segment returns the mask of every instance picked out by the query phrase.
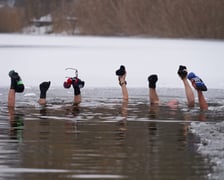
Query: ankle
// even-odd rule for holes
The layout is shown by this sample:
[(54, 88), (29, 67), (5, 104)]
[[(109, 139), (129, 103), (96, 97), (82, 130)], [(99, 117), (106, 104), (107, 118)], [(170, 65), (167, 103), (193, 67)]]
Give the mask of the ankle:
[(124, 79), (124, 81), (119, 81), (119, 84), (120, 86), (127, 85), (127, 83)]

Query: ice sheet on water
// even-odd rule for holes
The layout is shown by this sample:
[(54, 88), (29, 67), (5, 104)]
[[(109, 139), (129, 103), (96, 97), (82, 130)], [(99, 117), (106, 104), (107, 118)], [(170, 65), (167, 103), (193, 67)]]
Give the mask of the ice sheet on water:
[(214, 163), (214, 173), (210, 174), (209, 173), (209, 178), (214, 179), (220, 179), (220, 177), (224, 177), (224, 171), (223, 173), (224, 165), (224, 145), (223, 141), (224, 137), (224, 122), (211, 123), (205, 122), (195, 122), (191, 123), (192, 132), (200, 137), (201, 139), (200, 143), (198, 145), (198, 152), (199, 152), (203, 155), (210, 158), (212, 163)]
[(25, 97), (29, 97), (28, 96), (32, 97), (36, 97), (37, 95), (34, 93), (28, 93), (24, 94)]

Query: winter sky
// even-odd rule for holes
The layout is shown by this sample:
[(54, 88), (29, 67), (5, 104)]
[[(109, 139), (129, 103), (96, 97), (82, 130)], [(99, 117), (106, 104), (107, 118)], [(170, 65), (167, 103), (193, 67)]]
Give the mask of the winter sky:
[(180, 64), (186, 65), (189, 72), (192, 71), (201, 77), (209, 88), (224, 88), (224, 74), (223, 70), (224, 64), (224, 41), (218, 41), (183, 40), (181, 39), (176, 40), (164, 39), (136, 38), (88, 37), (80, 37), (56, 36), (52, 35), (48, 36), (40, 36), (9, 34), (0, 34), (0, 52), (1, 56), (0, 75), (0, 86), (9, 86), (10, 81), (8, 74), (9, 70), (13, 69), (19, 72), (25, 85), (28, 86), (38, 86), (40, 82), (51, 80), (53, 86), (62, 86), (65, 77), (75, 74), (72, 70), (64, 70), (68, 67), (77, 68), (79, 71), (79, 77), (86, 82), (86, 87), (119, 87), (115, 74), (115, 70), (122, 64), (126, 66), (127, 72), (127, 81), (129, 87), (148, 87), (147, 78), (150, 74), (158, 74), (159, 78), (157, 87), (181, 88), (183, 85), (177, 75), (177, 70)]

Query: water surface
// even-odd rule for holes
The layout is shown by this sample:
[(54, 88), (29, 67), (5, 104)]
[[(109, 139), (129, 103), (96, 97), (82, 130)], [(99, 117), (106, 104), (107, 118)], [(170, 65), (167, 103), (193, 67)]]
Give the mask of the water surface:
[[(208, 122), (213, 123), (219, 121), (223, 121), (222, 104), (223, 100), (218, 96), (224, 92), (218, 90), (205, 94), (209, 101), (210, 108), (208, 112), (200, 112), (198, 107), (190, 110), (187, 108), (183, 89), (159, 89), (158, 92), (162, 103), (158, 106), (150, 106), (148, 99), (148, 89), (129, 89), (130, 98), (129, 102), (122, 102), (120, 89), (87, 88), (82, 91), (83, 100), (79, 107), (72, 105), (73, 91), (57, 88), (49, 90), (48, 95), (48, 107), (39, 107), (36, 102), (39, 95), (38, 89), (32, 88), (27, 90), (24, 94), (17, 94), (17, 106), (14, 111), (8, 110), (7, 105), (7, 89), (1, 89), (0, 114), (0, 179), (80, 179), (154, 179), (208, 179), (213, 172), (214, 163), (212, 162), (210, 157), (206, 157), (197, 151), (200, 138), (191, 131), (191, 122)], [(177, 99), (180, 104), (176, 107), (171, 107), (167, 106), (167, 102), (172, 99)]]

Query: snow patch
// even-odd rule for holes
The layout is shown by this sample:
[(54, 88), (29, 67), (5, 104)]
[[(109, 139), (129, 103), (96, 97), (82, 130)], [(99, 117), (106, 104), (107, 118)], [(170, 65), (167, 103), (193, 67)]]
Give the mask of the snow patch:
[(213, 123), (203, 122), (195, 122), (191, 123), (191, 131), (195, 134), (199, 136), (201, 140), (199, 144), (198, 145), (198, 152), (202, 154), (203, 156), (208, 157), (211, 159), (211, 163), (215, 164), (213, 168), (214, 172), (208, 176), (209, 178), (214, 179), (219, 179), (220, 177), (224, 177), (224, 171), (223, 173), (224, 165), (224, 145), (223, 141), (224, 137), (224, 122)]

